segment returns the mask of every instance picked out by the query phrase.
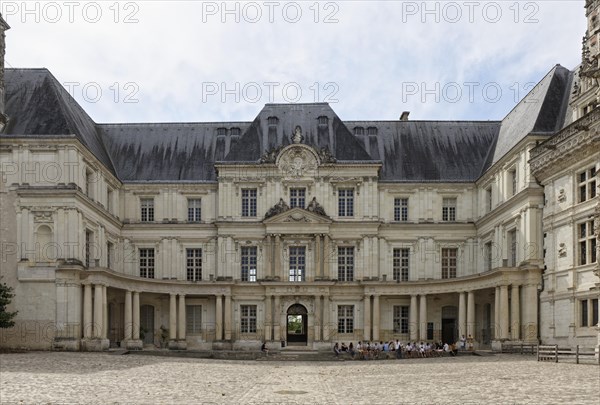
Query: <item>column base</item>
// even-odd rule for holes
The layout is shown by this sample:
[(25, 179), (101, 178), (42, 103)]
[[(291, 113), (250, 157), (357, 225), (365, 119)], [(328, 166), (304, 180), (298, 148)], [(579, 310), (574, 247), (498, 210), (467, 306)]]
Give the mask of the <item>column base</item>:
[(130, 339), (132, 340), (123, 340), (121, 343), (121, 347), (124, 348), (128, 350), (142, 350), (143, 348), (143, 341), (141, 340), (136, 340)]
[(91, 339), (81, 339), (81, 351), (103, 351), (108, 350), (110, 343), (108, 339), (95, 338)]
[(168, 342), (168, 346), (167, 346), (169, 350), (186, 350), (187, 348), (187, 342), (184, 340), (171, 340)]
[(55, 337), (52, 344), (52, 350), (65, 351), (79, 351), (81, 347), (80, 342), (81, 344), (81, 339), (77, 338), (61, 337)]

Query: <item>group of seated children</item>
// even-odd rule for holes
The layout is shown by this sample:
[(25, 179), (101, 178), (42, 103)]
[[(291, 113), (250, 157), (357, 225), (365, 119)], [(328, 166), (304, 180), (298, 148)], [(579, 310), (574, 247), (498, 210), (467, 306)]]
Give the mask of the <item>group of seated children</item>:
[(363, 359), (388, 358), (393, 354), (398, 359), (404, 358), (435, 357), (439, 357), (445, 354), (454, 356), (458, 353), (457, 345), (439, 342), (433, 343), (428, 342), (424, 343), (410, 342), (403, 344), (397, 340), (386, 342), (363, 342), (359, 341), (355, 347), (352, 342), (347, 346), (343, 342), (340, 347), (339, 343), (335, 343), (333, 349), (336, 356), (338, 356), (342, 353), (347, 353), (353, 358)]

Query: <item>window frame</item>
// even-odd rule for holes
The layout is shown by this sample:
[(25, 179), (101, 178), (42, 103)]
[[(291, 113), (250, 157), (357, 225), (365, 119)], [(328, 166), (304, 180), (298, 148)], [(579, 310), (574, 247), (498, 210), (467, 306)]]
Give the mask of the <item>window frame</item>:
[[(203, 253), (201, 248), (186, 248), (186, 280), (194, 282), (197, 281), (202, 281), (202, 263), (203, 265), (202, 255)], [(192, 253), (192, 255), (189, 254)]]
[(140, 222), (154, 222), (155, 214), (155, 202), (153, 197), (140, 197)]
[(338, 333), (343, 334), (350, 334), (354, 333), (354, 305), (337, 305), (337, 322), (338, 320), (337, 329)]
[[(202, 335), (202, 305), (191, 304), (193, 305), (186, 305), (186, 335)], [(196, 314), (199, 318), (195, 317)]]
[(340, 188), (337, 190), (338, 198), (338, 217), (342, 217), (347, 218), (354, 217), (354, 202), (355, 188)]
[(409, 281), (410, 273), (410, 248), (394, 248), (392, 253), (393, 253), (392, 259), (393, 280), (397, 282), (405, 282)]
[(409, 199), (405, 197), (395, 197), (394, 200), (394, 222), (408, 222), (409, 209), (408, 205)]
[(393, 330), (394, 334), (409, 334), (409, 306), (405, 305), (393, 305)]
[(578, 202), (581, 203), (588, 201), (596, 197), (597, 193), (596, 191), (597, 185), (596, 179), (597, 171), (595, 165), (577, 174), (578, 194)]
[(242, 304), (240, 307), (240, 334), (253, 334), (257, 333), (257, 305), (251, 305)]
[(202, 198), (188, 198), (188, 214), (187, 218), (188, 222), (202, 222)]
[(457, 217), (457, 197), (442, 197), (442, 222), (455, 222)]
[(257, 276), (258, 250), (256, 246), (242, 246), (240, 252), (240, 280), (243, 282), (257, 282)]
[(302, 282), (306, 281), (306, 246), (290, 246), (288, 249), (289, 256), (288, 265), (288, 282)]
[(442, 279), (452, 279), (457, 278), (458, 268), (458, 248), (454, 247), (454, 248), (447, 247), (449, 248), (441, 248), (441, 261)]
[(306, 205), (306, 188), (294, 187), (289, 189), (290, 203), (290, 208), (296, 208), (296, 207), (305, 209)]
[(245, 218), (257, 218), (257, 197), (258, 193), (256, 188), (243, 188), (241, 191), (241, 216)]
[(593, 264), (597, 262), (597, 239), (594, 230), (594, 219), (581, 222), (577, 224), (577, 260), (578, 266)]
[(354, 281), (355, 259), (355, 250), (353, 246), (338, 246), (338, 281), (349, 282)]
[(156, 257), (154, 248), (139, 248), (138, 251), (139, 258), (138, 261), (139, 277), (142, 278), (155, 279), (155, 263)]

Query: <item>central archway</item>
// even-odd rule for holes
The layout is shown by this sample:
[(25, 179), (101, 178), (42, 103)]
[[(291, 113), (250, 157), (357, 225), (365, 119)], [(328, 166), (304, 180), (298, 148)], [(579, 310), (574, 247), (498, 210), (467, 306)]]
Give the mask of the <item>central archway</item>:
[(287, 309), (287, 325), (286, 329), (287, 333), (287, 339), (288, 345), (307, 345), (308, 337), (308, 326), (307, 317), (308, 313), (306, 307), (300, 304), (294, 304)]

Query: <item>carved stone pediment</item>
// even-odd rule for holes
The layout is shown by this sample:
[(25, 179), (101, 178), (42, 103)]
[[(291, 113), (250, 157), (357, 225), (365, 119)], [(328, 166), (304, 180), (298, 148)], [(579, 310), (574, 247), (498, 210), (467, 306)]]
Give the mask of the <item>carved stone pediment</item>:
[(307, 224), (330, 224), (332, 221), (328, 218), (305, 209), (300, 208), (296, 207), (285, 211), (264, 220), (263, 223), (268, 224), (286, 223)]

